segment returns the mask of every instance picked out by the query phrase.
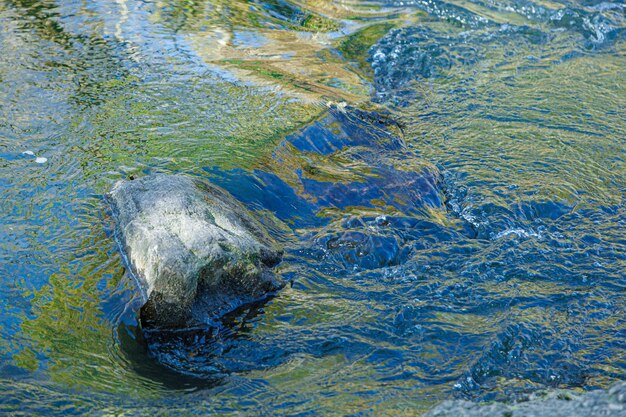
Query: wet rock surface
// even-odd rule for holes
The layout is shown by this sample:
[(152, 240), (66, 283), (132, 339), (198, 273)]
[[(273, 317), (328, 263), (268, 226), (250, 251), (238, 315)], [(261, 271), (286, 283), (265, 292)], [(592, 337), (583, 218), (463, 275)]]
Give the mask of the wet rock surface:
[(607, 391), (593, 391), (583, 394), (566, 391), (556, 391), (545, 394), (533, 394), (527, 401), (510, 404), (505, 403), (479, 404), (467, 401), (445, 401), (427, 413), (424, 417), (542, 417), (546, 416), (557, 417), (621, 417), (626, 415), (626, 382), (621, 382), (616, 384)]
[(140, 314), (146, 325), (160, 327), (181, 326), (206, 322), (246, 303), (254, 301), (282, 287), (283, 283), (271, 273), (270, 268), (281, 262), (282, 252), (246, 209), (224, 190), (203, 181), (180, 175), (155, 174), (130, 181), (119, 181), (107, 196), (116, 220), (116, 232), (120, 245), (135, 276), (140, 282), (145, 301)]

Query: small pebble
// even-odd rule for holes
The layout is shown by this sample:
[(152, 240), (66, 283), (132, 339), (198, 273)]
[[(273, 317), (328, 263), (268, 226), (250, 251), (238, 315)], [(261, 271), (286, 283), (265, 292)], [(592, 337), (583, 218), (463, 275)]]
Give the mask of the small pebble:
[(21, 154), (26, 155), (33, 156), (35, 155), (33, 151), (28, 150), (26, 151), (25, 151)]
[(35, 160), (36, 163), (42, 164), (47, 162), (47, 158), (43, 157), (37, 157)]

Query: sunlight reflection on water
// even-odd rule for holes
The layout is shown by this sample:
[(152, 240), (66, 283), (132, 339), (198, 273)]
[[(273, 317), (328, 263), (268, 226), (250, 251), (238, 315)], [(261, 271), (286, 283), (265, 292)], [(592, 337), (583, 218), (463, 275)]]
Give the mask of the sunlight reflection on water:
[[(583, 388), (603, 387), (626, 376), (624, 178), (626, 85), (624, 8), (622, 4), (578, 1), (421, 1), (355, 2), (311, 1), (92, 2), (0, 1), (0, 248), (0, 388), (0, 413), (111, 414), (209, 413), (275, 415), (413, 415), (448, 397), (485, 400), (511, 398), (542, 387)], [(125, 268), (112, 236), (112, 221), (101, 197), (117, 179), (155, 172), (182, 172), (211, 179), (251, 207), (287, 251), (278, 272), (294, 284), (269, 301), (233, 312), (216, 328), (196, 329), (173, 336), (141, 332), (136, 317), (140, 297)]]

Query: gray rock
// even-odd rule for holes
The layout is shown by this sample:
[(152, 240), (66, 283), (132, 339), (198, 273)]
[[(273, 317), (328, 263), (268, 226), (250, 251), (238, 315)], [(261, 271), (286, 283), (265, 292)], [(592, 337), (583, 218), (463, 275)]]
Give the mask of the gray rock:
[(284, 283), (269, 270), (281, 261), (282, 251), (246, 209), (228, 193), (217, 186), (183, 175), (156, 174), (130, 181), (117, 182), (106, 197), (111, 206), (116, 223), (116, 237), (131, 269), (141, 288), (145, 303), (141, 310), (142, 321), (151, 327), (176, 327), (209, 321), (246, 303), (257, 300), (283, 287)]
[(555, 391), (541, 395), (535, 394), (527, 401), (508, 404), (499, 402), (488, 404), (480, 404), (461, 400), (453, 401), (445, 401), (427, 413), (423, 417), (626, 417), (626, 382), (621, 382), (616, 384), (607, 391), (598, 390), (582, 394), (569, 391)]

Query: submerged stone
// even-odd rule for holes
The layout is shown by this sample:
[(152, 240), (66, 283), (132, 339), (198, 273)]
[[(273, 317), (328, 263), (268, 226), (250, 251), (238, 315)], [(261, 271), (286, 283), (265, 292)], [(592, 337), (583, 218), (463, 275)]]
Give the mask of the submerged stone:
[(274, 166), (290, 167), (276, 172), (234, 170), (223, 171), (207, 167), (206, 172), (214, 176), (214, 181), (245, 203), (271, 211), (277, 218), (297, 228), (308, 228), (322, 225), (328, 222), (318, 214), (325, 210), (345, 211), (355, 207), (365, 208), (392, 209), (411, 215), (427, 212), (432, 209), (445, 210), (443, 187), (443, 175), (437, 167), (423, 160), (407, 163), (407, 151), (402, 135), (402, 126), (384, 111), (367, 111), (347, 106), (330, 106), (328, 114), (300, 130), (286, 137), (273, 154)]
[(402, 128), (398, 122), (393, 119), (389, 113), (382, 110), (376, 111), (366, 111), (351, 106), (331, 104), (326, 116), (293, 134), (288, 136), (281, 146), (285, 146), (289, 142), (297, 151), (316, 153), (322, 155), (328, 155), (352, 147), (360, 147), (382, 151), (399, 151), (405, 146), (401, 134)]
[(282, 251), (246, 209), (228, 193), (217, 186), (183, 175), (155, 174), (132, 181), (119, 181), (106, 196), (111, 205), (116, 223), (116, 234), (122, 250), (134, 275), (140, 283), (145, 302), (140, 315), (146, 325), (158, 327), (177, 327), (196, 322), (201, 323), (224, 314), (244, 304), (257, 300), (283, 287), (284, 283), (271, 273), (270, 269), (281, 261)]
[(239, 170), (224, 172), (209, 170), (220, 184), (246, 203), (269, 211), (295, 230), (305, 231), (304, 251), (319, 261), (319, 268), (339, 275), (357, 270), (372, 270), (401, 265), (416, 251), (421, 250), (433, 240), (449, 239), (448, 228), (426, 221), (446, 212), (443, 174), (436, 166), (425, 161), (412, 164), (406, 164), (407, 148), (403, 139), (402, 126), (386, 110), (365, 110), (346, 105), (330, 105), (327, 114), (300, 130), (286, 137), (272, 155), (277, 166), (291, 168), (284, 177), (262, 171), (246, 172)]
[(403, 212), (413, 214), (429, 209), (444, 209), (444, 196), (442, 190), (442, 176), (439, 170), (434, 166), (427, 166), (418, 171), (402, 171), (387, 165), (382, 165), (372, 170), (371, 175), (363, 175), (358, 181), (344, 182), (327, 182), (317, 181), (313, 179), (300, 178), (306, 193), (316, 199), (320, 207), (334, 207), (342, 210), (352, 206), (367, 207), (388, 206)]
[(591, 417), (621, 417), (626, 415), (626, 403), (625, 398), (626, 382), (618, 382), (607, 391), (597, 390), (582, 394), (571, 391), (555, 390), (550, 392), (533, 394), (528, 400), (515, 403), (508, 403), (496, 402), (488, 404), (480, 404), (463, 400), (445, 401), (427, 413), (424, 417), (499, 417), (503, 416), (518, 417), (543, 416), (562, 417), (580, 416)]
[(287, 161), (294, 166), (294, 186), (300, 191), (299, 195), (314, 205), (317, 212), (326, 209), (346, 210), (351, 207), (380, 208), (393, 208), (406, 214), (413, 214), (433, 209), (443, 209), (442, 175), (437, 167), (422, 160), (419, 164), (407, 165), (403, 156), (407, 152), (403, 137), (402, 126), (385, 111), (367, 111), (348, 106), (330, 106), (327, 116), (286, 138), (275, 154), (277, 162)]

